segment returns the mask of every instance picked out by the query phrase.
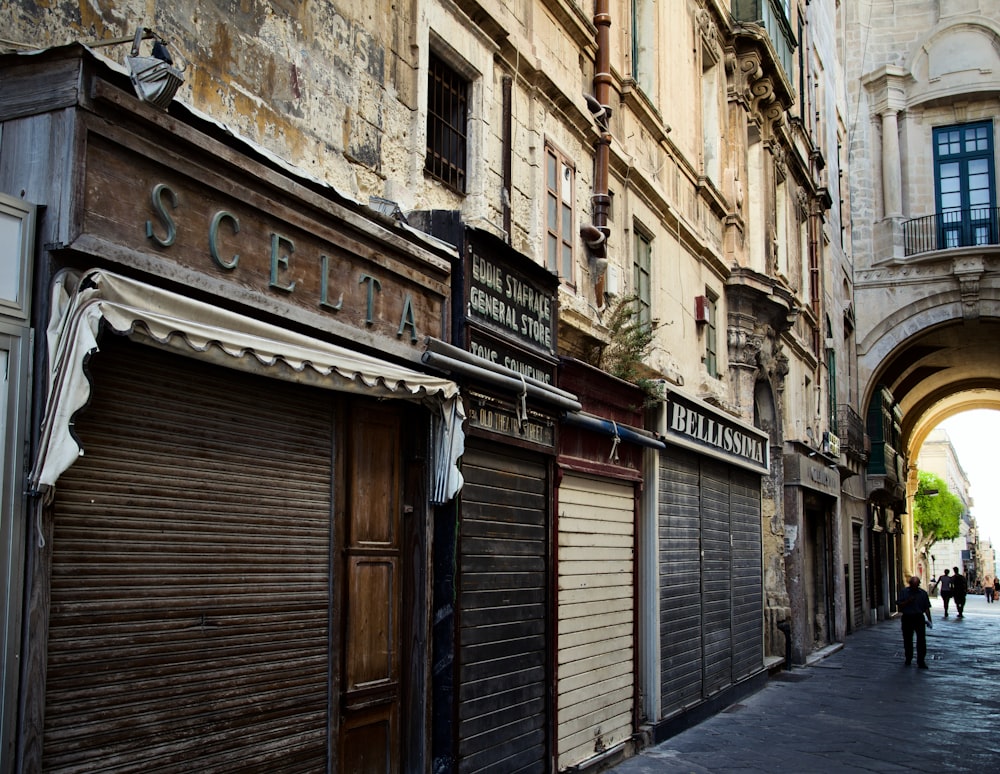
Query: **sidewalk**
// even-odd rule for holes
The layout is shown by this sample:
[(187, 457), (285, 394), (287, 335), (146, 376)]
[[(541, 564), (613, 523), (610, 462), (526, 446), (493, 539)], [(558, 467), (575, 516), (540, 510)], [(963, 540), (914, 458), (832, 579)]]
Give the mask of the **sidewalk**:
[(950, 618), (944, 619), (941, 599), (932, 599), (934, 628), (928, 631), (928, 671), (905, 666), (899, 620), (885, 621), (850, 635), (843, 648), (814, 664), (778, 674), (759, 692), (694, 727), (609, 769), (616, 774), (720, 774), (728, 771), (743, 774), (843, 774), (847, 772), (966, 772), (977, 774), (1000, 771), (1000, 603), (988, 604), (982, 595), (968, 597), (964, 619), (956, 619), (953, 603)]

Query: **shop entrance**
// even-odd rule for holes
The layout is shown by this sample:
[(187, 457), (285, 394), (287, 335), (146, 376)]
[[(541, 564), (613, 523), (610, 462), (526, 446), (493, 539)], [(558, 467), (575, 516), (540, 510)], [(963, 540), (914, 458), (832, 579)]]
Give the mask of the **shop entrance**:
[(400, 667), (407, 630), (419, 628), (402, 609), (401, 577), (409, 570), (401, 525), (405, 477), (400, 430), (404, 409), (245, 374), (108, 337), (91, 365), (91, 405), (78, 414), (75, 429), (86, 452), (60, 479), (53, 510), (48, 658), (45, 697), (44, 769), (49, 772), (114, 767), (122, 771), (149, 771), (164, 765), (185, 770), (229, 769), (300, 771), (400, 771), (405, 682)]

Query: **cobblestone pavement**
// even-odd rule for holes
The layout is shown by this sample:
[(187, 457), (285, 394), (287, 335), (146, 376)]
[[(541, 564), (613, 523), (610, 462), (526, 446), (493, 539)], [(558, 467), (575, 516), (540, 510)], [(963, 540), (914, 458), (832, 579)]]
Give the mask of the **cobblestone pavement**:
[(781, 774), (843, 774), (851, 772), (955, 772), (989, 774), (1000, 771), (1000, 603), (988, 604), (982, 595), (969, 596), (964, 618), (944, 618), (940, 599), (932, 599), (934, 626), (928, 633), (928, 670), (905, 666), (899, 620), (884, 621), (848, 636), (844, 647), (826, 658), (771, 678), (762, 690), (696, 726), (609, 769), (616, 774), (721, 774), (727, 772)]

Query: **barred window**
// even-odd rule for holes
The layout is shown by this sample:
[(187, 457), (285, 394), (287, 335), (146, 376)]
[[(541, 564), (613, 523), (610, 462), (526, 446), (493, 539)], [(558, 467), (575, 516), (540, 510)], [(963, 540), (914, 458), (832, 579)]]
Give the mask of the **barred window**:
[(466, 184), (467, 158), (467, 114), (469, 82), (432, 52), (429, 56), (427, 140), (425, 168), (428, 173), (456, 191), (464, 193)]

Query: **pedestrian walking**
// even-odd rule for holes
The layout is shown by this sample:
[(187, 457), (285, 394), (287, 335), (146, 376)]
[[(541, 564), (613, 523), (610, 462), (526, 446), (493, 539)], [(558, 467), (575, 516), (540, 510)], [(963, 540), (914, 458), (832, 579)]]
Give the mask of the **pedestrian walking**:
[(964, 618), (963, 613), (968, 589), (966, 580), (964, 576), (960, 574), (958, 567), (954, 567), (951, 584), (952, 597), (954, 600), (958, 618)]
[(897, 599), (897, 607), (901, 615), (902, 634), (904, 643), (905, 665), (911, 665), (914, 647), (913, 642), (915, 634), (918, 668), (927, 669), (926, 658), (926, 626), (933, 626), (929, 596), (924, 590), (919, 588), (920, 580), (916, 575), (909, 578), (907, 587), (901, 590)]
[(944, 617), (948, 617), (949, 613), (949, 603), (952, 598), (952, 581), (949, 570), (945, 569), (942, 575), (936, 581), (943, 604), (944, 610)]
[(994, 583), (989, 576), (984, 577), (982, 588), (984, 595), (988, 603), (992, 603), (994, 600)]
[(993, 584), (993, 597), (994, 601), (1000, 600), (1000, 577), (995, 577)]

